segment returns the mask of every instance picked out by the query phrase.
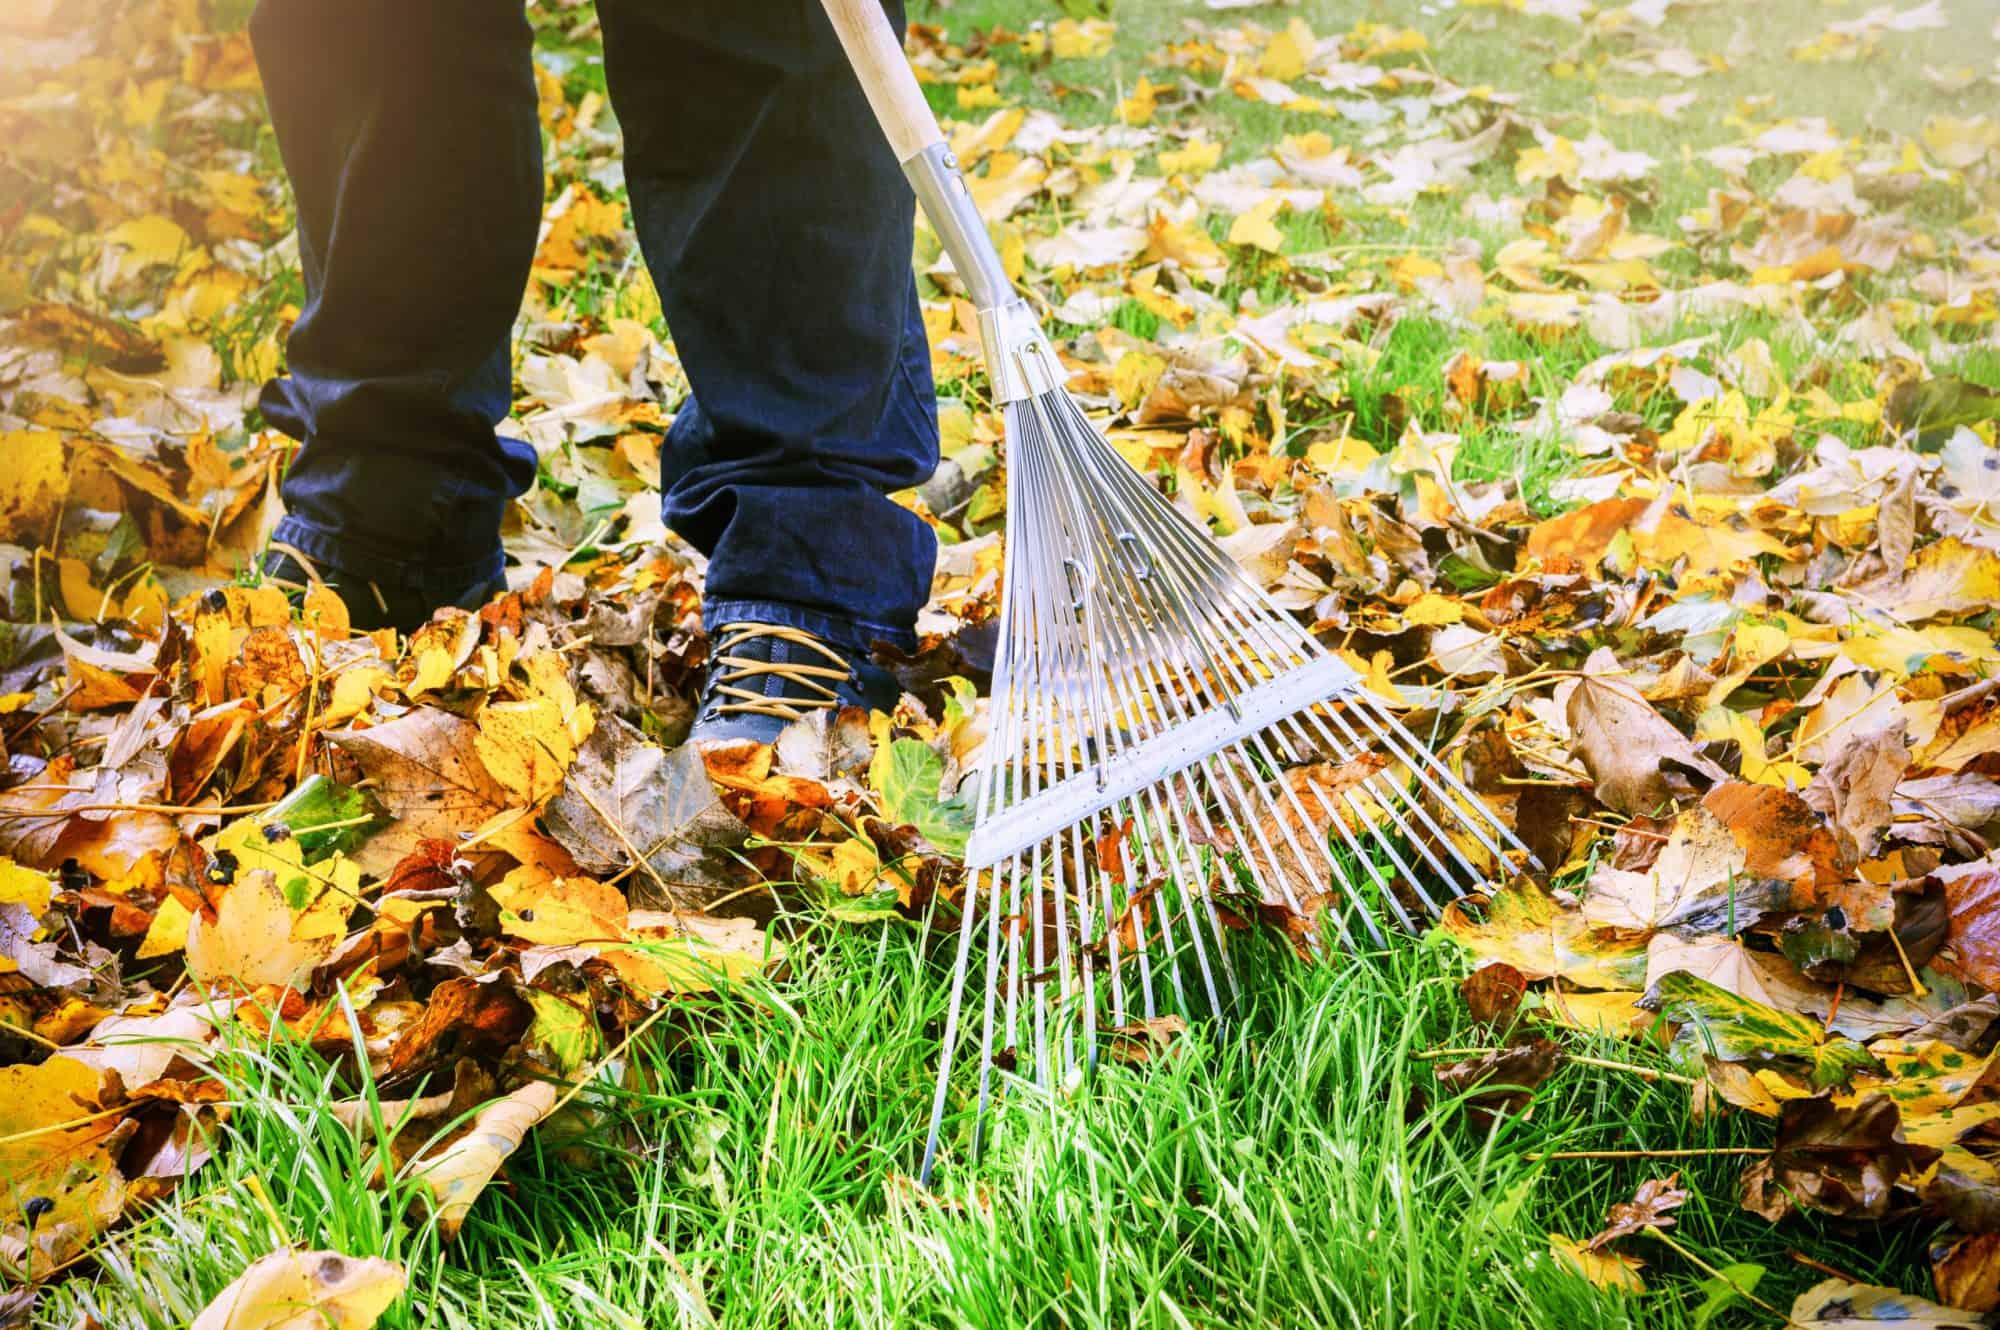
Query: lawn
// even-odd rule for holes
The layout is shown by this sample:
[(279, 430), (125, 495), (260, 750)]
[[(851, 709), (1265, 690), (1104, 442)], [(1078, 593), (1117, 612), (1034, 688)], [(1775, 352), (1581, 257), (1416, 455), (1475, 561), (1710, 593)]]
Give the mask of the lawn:
[[(283, 1243), (399, 1260), (410, 1281), (384, 1326), (1527, 1327), (1769, 1325), (1784, 1319), (1728, 1293), (1717, 1269), (1761, 1266), (1756, 1298), (1778, 1309), (1831, 1273), (1930, 1295), (1930, 1221), (1859, 1225), (1808, 1213), (1771, 1225), (1735, 1203), (1745, 1150), (1770, 1144), (1771, 1124), (1748, 1114), (1698, 1115), (1677, 1063), (1654, 1041), (1565, 1032), (1571, 1058), (1519, 1112), (1486, 1120), (1437, 1087), (1429, 1051), (1488, 1045), (1459, 992), (1472, 958), (1440, 932), (1308, 963), (1262, 933), (1239, 943), (1245, 998), (1228, 1023), (1194, 1028), (1165, 1056), (1046, 1092), (1010, 1084), (982, 1155), (968, 1156), (972, 1117), (957, 1096), (935, 1189), (917, 1186), (952, 953), (920, 914), (876, 911), (866, 920), (805, 908), (792, 920), (788, 967), (682, 1003), (606, 1060), (571, 1112), (532, 1133), (450, 1242), (426, 1222), (411, 1182), (377, 1175), (392, 1121), (349, 1128), (328, 1105), (357, 1091), (345, 1069), (296, 1042), (231, 1035), (216, 1064), (231, 1111), (209, 1163), (41, 1293), (36, 1326), (183, 1326), (250, 1261)], [(991, 58), (992, 77), (927, 85), (934, 107), (963, 133), (1010, 106), (1053, 111), (1067, 127), (1112, 135), (1143, 82), (1171, 86), (1153, 120), (1173, 134), (1137, 150), (1138, 176), (1165, 174), (1158, 154), (1189, 144), (1220, 144), (1212, 172), (1265, 161), (1292, 136), (1325, 135), (1314, 156), (1377, 154), (1442, 133), (1449, 110), (1375, 97), (1381, 115), (1294, 108), (1233, 94), (1203, 62), (1161, 64), (1160, 56), (1246, 23), (1373, 39), (1423, 34), (1396, 63), (1444, 77), (1574, 145), (1599, 132), (1658, 165), (1619, 186), (1632, 231), (1669, 236), (1733, 185), (1704, 152), (1819, 116), (1840, 135), (1895, 141), (1993, 102), (1994, 15), (1968, 2), (1949, 7), (1945, 26), (1887, 32), (1859, 63), (1797, 58), (1861, 5), (1802, 0), (1677, 5), (1641, 45), (1544, 11), (1590, 5), (1314, 1), (1249, 7), (1118, 0), (1106, 50), (1050, 59), (989, 34), (1044, 29), (1065, 14), (1042, 0), (930, 0), (913, 8), (919, 66), (948, 71)], [(1412, 305), (1399, 319), (1328, 330), (1339, 366), (1287, 401), (1276, 452), (1353, 437), (1388, 455), (1411, 432), (1454, 431), (1448, 480), (1511, 483), (1529, 519), (1574, 510), (1601, 464), (1567, 429), (1488, 406), (1506, 396), (1555, 399), (1606, 354), (1706, 337), (1715, 360), (1760, 347), (1784, 382), (1812, 382), (1838, 404), (1873, 396), (1882, 366), (1837, 340), (1872, 302), (1902, 295), (1891, 274), (1867, 272), (1805, 317), (1735, 303), (1625, 335), (1593, 317), (1453, 317), (1414, 298), (1453, 256), (1485, 262), (1561, 214), (1511, 152), (1471, 162), (1463, 179), (1402, 198), (1330, 190), (1326, 208), (1282, 211), (1273, 248), (1235, 244), (1225, 207), (1188, 221), (1227, 253), (1228, 273), (1197, 294), (1117, 291), (1089, 306), (1038, 261), (1031, 284), (1068, 336), (1090, 332), (1064, 309), (1147, 344), (1218, 360), (1234, 352), (1233, 323), (1301, 301), (1385, 294)], [(582, 260), (542, 273), (523, 328), (630, 320), (666, 336), (627, 239), (582, 236)], [(1669, 1231), (1623, 1244), (1645, 1262), (1643, 1295), (1597, 1286), (1551, 1256), (1550, 1234), (1587, 1238), (1641, 1183), (1677, 1172), (1691, 1195)], [(524, 566), (615, 552), (588, 488), (604, 477), (557, 448), (517, 533)], [(537, 7), (546, 99), (574, 114), (603, 90), (589, 6)], [(213, 334), (233, 383), (267, 362), (298, 278), (278, 271)], [(1994, 216), (1988, 193), (1926, 179), (1901, 202), (1903, 220), (1938, 245)], [(1906, 322), (1892, 330), (1937, 373), (2000, 389), (1996, 343)], [(592, 126), (550, 157), (556, 191), (592, 182), (619, 203), (610, 110), (595, 106)], [(1042, 194), (999, 227), (1022, 243), (1118, 223)], [(970, 457), (953, 421), (984, 416), (984, 375), (940, 352), (948, 452)], [(1712, 240), (1652, 256), (1662, 286), (1693, 285), (1728, 246)], [(1633, 51), (1673, 46), (1726, 64), (1683, 79), (1620, 66)], [(218, 130), (254, 173), (278, 176), (269, 129), (249, 122)], [(1149, 385), (1119, 385), (1108, 365), (1085, 390), (1127, 429)], [(976, 495), (940, 534), (968, 543), (999, 527)], [(1459, 393), (1450, 371), (1467, 359), (1522, 377)], [(1188, 497), (1172, 444), (1127, 441)], [(1833, 414), (1822, 431), (1858, 445), (1876, 440), (1875, 420)], [(1672, 401), (1619, 400), (1661, 433), (1675, 423)], [(1789, 172), (1763, 161), (1749, 180), (1776, 190)], [(1248, 500), (1253, 520), (1279, 507), (1281, 487)], [(1700, 100), (1663, 115), (1658, 101), (1686, 87)], [(540, 386), (523, 391), (524, 420), (551, 403)]]

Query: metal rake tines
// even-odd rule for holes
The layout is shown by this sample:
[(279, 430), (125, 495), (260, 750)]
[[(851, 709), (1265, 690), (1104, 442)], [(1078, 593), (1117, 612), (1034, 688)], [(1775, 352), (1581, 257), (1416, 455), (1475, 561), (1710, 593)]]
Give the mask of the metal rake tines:
[[(1010, 403), (1007, 571), (986, 758), (979, 778), (967, 893), (924, 1176), (934, 1163), (968, 986), (982, 989), (975, 1149), (999, 1071), (1021, 1067), (1046, 1086), (1097, 1062), (1103, 1032), (1172, 1016), (1224, 1015), (1237, 986), (1220, 909), (1280, 908), (1301, 925), (1306, 945), (1323, 945), (1322, 919), (1348, 944), (1354, 919), (1379, 943), (1378, 910), (1408, 927), (1440, 907), (1427, 879), (1454, 896), (1481, 889), (1518, 840), (1473, 793), (1363, 687), (1360, 678), (1268, 600), (1224, 552), (1122, 461), (1063, 392)], [(974, 943), (984, 937), (984, 966), (974, 965)]]

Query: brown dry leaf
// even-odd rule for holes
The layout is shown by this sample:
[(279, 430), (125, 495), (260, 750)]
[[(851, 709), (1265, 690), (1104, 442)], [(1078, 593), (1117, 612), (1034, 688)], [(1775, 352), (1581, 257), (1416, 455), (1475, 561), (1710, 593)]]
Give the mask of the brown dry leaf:
[(1186, 1033), (1187, 1022), (1177, 1014), (1147, 1018), (1123, 1025), (1104, 1027), (1106, 1053), (1117, 1061), (1139, 1065), (1150, 1063), (1172, 1053)]
[(1937, 1150), (1906, 1142), (1896, 1104), (1887, 1095), (1872, 1094), (1845, 1108), (1823, 1098), (1793, 1099), (1782, 1106), (1774, 1153), (1746, 1168), (1739, 1185), (1742, 1206), (1774, 1223), (1798, 1207), (1838, 1216), (1879, 1218), (1888, 1210), (1896, 1183), (1916, 1176), (1936, 1158)]
[(257, 1259), (194, 1318), (190, 1330), (368, 1330), (402, 1293), (408, 1279), (401, 1264), (381, 1258), (353, 1258), (336, 1252), (283, 1249)]
[(441, 708), (419, 707), (394, 720), (360, 729), (352, 728), (330, 732), (326, 737), (352, 755), (375, 784), (375, 792), (395, 820), (367, 840), (354, 858), (368, 871), (385, 873), (427, 839), (455, 840), (515, 805), (514, 797), (488, 770), (478, 750), (479, 727)]
[(1608, 648), (1599, 648), (1588, 660), (1567, 705), (1567, 722), (1574, 737), (1573, 748), (1591, 774), (1599, 799), (1609, 807), (1632, 816), (1654, 815), (1677, 799), (1689, 797), (1728, 777), (1723, 770), (1700, 753), (1629, 684), (1616, 676), (1624, 672)]
[(1726, 925), (1732, 917), (1747, 927), (1767, 908), (1782, 908), (1790, 894), (1778, 884), (1746, 877), (1747, 856), (1729, 827), (1702, 806), (1697, 806), (1677, 814), (1654, 862), (1642, 873), (1603, 865), (1591, 876), (1583, 903), (1583, 916), (1595, 926), (1637, 931), (1673, 928), (1688, 932), (1709, 932)]
[(1933, 1246), (1931, 1257), (1933, 1276), (1938, 1294), (1944, 1304), (1973, 1312), (1990, 1312), (2000, 1307), (2000, 1232), (1973, 1234)]
[(1461, 984), (1461, 993), (1474, 1020), (1503, 1033), (1513, 1025), (1526, 992), (1527, 979), (1521, 972), (1503, 962), (1494, 962), (1475, 969)]
[(1949, 913), (1948, 944), (1959, 965), (1969, 977), (1989, 988), (2000, 988), (2000, 851), (1978, 862), (1939, 870), (1932, 876), (1943, 884)]
[(498, 1056), (514, 1046), (534, 1018), (532, 1008), (496, 975), (490, 983), (467, 977), (450, 978), (437, 986), (432, 992), (420, 1018), (397, 1036), (385, 1074), (397, 1081), (462, 1056)]
[(1534, 1090), (1552, 1075), (1562, 1059), (1562, 1048), (1546, 1038), (1536, 1038), (1486, 1054), (1444, 1065), (1437, 1072), (1437, 1081), (1441, 1094), (1464, 1097), (1461, 1103), (1473, 1123), (1483, 1131), (1498, 1117), (1519, 1113), (1531, 1102)]
[(1852, 731), (1837, 743), (1803, 794), (1806, 803), (1829, 818), (1838, 838), (1843, 862), (1854, 865), (1873, 856), (1894, 815), (1892, 798), (1910, 763), (1903, 721), (1899, 717), (1886, 725), (1863, 731)]
[(708, 873), (702, 865), (711, 851), (742, 844), (751, 832), (722, 805), (699, 753), (689, 747), (668, 750), (642, 740), (625, 727), (606, 724), (593, 734), (559, 790), (550, 800), (545, 815), (550, 832), (572, 854), (585, 872), (609, 875), (636, 866), (646, 877), (668, 886)]
[(1668, 1212), (1679, 1207), (1689, 1199), (1689, 1193), (1680, 1186), (1677, 1171), (1664, 1179), (1650, 1179), (1641, 1184), (1630, 1201), (1615, 1203), (1609, 1210), (1605, 1228), (1582, 1245), (1593, 1251), (1601, 1250), (1611, 1241), (1646, 1230), (1672, 1227), (1676, 1221)]

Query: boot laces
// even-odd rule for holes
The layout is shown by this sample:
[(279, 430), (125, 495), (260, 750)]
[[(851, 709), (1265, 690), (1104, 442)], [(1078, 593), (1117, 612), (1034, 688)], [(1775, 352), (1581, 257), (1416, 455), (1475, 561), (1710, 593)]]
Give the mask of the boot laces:
[[(732, 699), (715, 707), (718, 714), (760, 714), (798, 721), (810, 711), (835, 708), (841, 703), (837, 692), (825, 681), (842, 682), (852, 675), (849, 661), (808, 630), (754, 621), (723, 624), (710, 686), (714, 693)], [(809, 648), (831, 663), (825, 665), (765, 660), (730, 654), (761, 637)], [(738, 685), (751, 680), (760, 681), (767, 676), (778, 676), (787, 686), (785, 696), (772, 696)]]

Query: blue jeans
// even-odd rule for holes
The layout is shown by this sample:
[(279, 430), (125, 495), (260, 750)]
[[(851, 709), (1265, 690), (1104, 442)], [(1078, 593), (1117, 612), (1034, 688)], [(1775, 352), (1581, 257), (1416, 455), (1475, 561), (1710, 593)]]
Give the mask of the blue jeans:
[[(913, 199), (815, 0), (598, 0), (611, 102), (624, 136), (626, 174), (638, 235), (693, 395), (679, 407), (662, 452), (663, 517), (708, 558), (706, 617), (791, 623), (859, 648), (878, 638), (908, 648), (936, 557), (931, 530), (887, 495), (925, 481), (938, 461), (935, 399), (911, 267)], [(264, 417), (303, 444), (285, 477), (279, 540), (351, 575), (446, 597), (501, 572), (500, 517), (536, 475), (532, 449), (495, 433), (511, 402), (509, 339), (535, 248), (544, 183), (530, 32), (518, 0), (260, 0), (250, 26), (281, 151), (295, 194), (307, 301), (288, 342), (288, 374), (265, 386)], [(900, 25), (902, 0), (884, 0)]]

